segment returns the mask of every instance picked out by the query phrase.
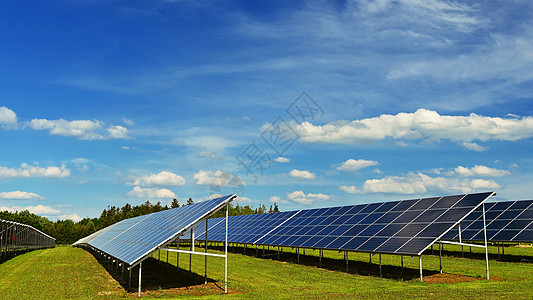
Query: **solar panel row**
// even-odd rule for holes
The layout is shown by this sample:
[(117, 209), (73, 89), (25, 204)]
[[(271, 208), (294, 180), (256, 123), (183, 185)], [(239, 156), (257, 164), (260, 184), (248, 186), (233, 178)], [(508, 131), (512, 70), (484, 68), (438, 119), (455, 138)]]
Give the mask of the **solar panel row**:
[(206, 217), (215, 212), (237, 197), (236, 195), (232, 195), (194, 204), (127, 219), (105, 228), (93, 234), (74, 243), (74, 245), (89, 245), (114, 257), (131, 265), (136, 263), (148, 254), (154, 251), (160, 246), (170, 241)]
[[(257, 215), (237, 216), (229, 218), (229, 242), (241, 243), (325, 249), (419, 255), (426, 249), (482, 204), (493, 192), (398, 201), (295, 211)], [(208, 224), (208, 241), (223, 241), (225, 237), (225, 224), (219, 219), (209, 219)], [(205, 240), (205, 224), (195, 228), (196, 240)]]
[[(521, 201), (506, 201), (490, 203), (485, 203), (487, 230), (487, 238), (489, 241), (506, 242), (533, 242), (533, 200), (523, 200)], [(461, 236), (462, 240), (473, 241), (484, 241), (482, 211), (478, 208), (461, 223)], [(459, 236), (458, 227), (447, 234), (443, 239), (452, 240), (459, 240)]]

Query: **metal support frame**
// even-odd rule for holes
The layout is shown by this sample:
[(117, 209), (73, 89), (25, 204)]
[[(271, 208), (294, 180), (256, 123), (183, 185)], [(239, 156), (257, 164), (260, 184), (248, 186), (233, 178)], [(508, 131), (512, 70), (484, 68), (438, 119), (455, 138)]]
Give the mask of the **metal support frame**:
[(349, 266), (348, 255), (348, 251), (344, 251), (345, 259), (346, 267), (346, 271), (348, 274), (349, 270)]
[(381, 253), (379, 253), (379, 276), (382, 277), (382, 264), (381, 257)]
[[(206, 254), (207, 254), (207, 243), (208, 240), (207, 236), (208, 232), (208, 220), (206, 217), (205, 224), (206, 228), (205, 233), (205, 244), (204, 249)], [(207, 284), (207, 255), (206, 256), (205, 254), (204, 269), (204, 284)]]
[(226, 210), (225, 231), (226, 229), (225, 236), (225, 254), (224, 273), (224, 290), (226, 294), (227, 292), (227, 284), (228, 286), (227, 279), (227, 268), (228, 264), (227, 262), (228, 256), (227, 252), (228, 238), (228, 233), (229, 205), (226, 206)]
[(422, 255), (419, 255), (419, 267), (420, 277), (420, 281), (423, 281), (423, 276), (422, 261)]
[(442, 261), (442, 243), (439, 243), (439, 266), (440, 274), (443, 274)]
[(142, 263), (143, 262), (139, 263), (139, 272), (138, 279), (139, 277), (138, 282), (138, 297), (141, 297), (142, 276)]
[(489, 269), (489, 261), (488, 252), (487, 233), (486, 219), (485, 212), (485, 207), (483, 202), (482, 204), (482, 208), (483, 222), (484, 242), (485, 251), (486, 263), (486, 274), (487, 280), (490, 280)]

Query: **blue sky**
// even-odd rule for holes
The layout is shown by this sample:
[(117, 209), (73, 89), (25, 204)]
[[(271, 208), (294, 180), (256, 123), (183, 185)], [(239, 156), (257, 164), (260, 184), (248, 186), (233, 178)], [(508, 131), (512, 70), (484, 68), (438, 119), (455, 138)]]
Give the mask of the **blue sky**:
[(121, 1), (89, 0), (28, 3), (17, 1), (5, 3), (1, 15), (0, 80), (0, 210), (28, 210), (53, 219), (96, 217), (108, 205), (139, 204), (147, 200), (169, 204), (171, 199), (201, 201), (213, 194), (240, 193), (240, 203), (255, 206), (277, 202), (282, 210), (352, 204), (494, 190), (498, 199), (531, 199), (533, 128), (533, 4), (529, 1), (488, 1), (484, 2), (424, 0), (332, 1)]

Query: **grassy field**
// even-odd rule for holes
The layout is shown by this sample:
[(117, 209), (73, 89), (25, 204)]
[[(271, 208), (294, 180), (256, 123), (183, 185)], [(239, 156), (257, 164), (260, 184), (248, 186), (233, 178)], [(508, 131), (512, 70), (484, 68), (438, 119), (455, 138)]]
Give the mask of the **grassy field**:
[[(387, 299), (428, 298), (442, 299), (457, 298), (494, 298), (531, 299), (533, 295), (533, 263), (519, 262), (523, 259), (533, 259), (533, 248), (520, 247), (506, 247), (505, 254), (501, 261), (496, 261), (496, 247), (491, 247), (490, 273), (493, 280), (484, 280), (485, 265), (478, 248), (472, 256), (466, 248), (466, 258), (461, 258), (460, 247), (446, 245), (442, 261), (445, 275), (438, 274), (439, 266), (438, 255), (423, 255), (423, 266), (426, 282), (418, 281), (418, 258), (404, 257), (404, 268), (400, 267), (400, 256), (382, 255), (383, 277), (379, 278), (378, 254), (369, 262), (369, 255), (362, 253), (349, 253), (349, 269), (347, 273), (342, 253), (325, 250), (322, 268), (318, 268), (318, 251), (307, 250), (305, 256), (300, 254), (300, 264), (295, 263), (297, 257), (293, 249), (284, 249), (279, 260), (276, 251), (265, 251), (265, 258), (255, 258), (255, 249), (246, 249), (247, 255), (242, 255), (244, 248), (236, 248), (229, 258), (229, 295), (223, 295), (223, 258), (208, 257), (208, 271), (209, 283), (204, 286), (204, 256), (192, 256), (192, 274), (188, 273), (189, 255), (180, 254), (180, 271), (176, 271), (176, 253), (169, 253), (169, 265), (166, 264), (166, 252), (160, 252), (162, 263), (154, 259), (143, 264), (143, 297), (148, 298), (191, 298), (214, 299), (222, 297), (255, 299), (259, 298), (268, 299), (309, 298), (313, 299), (334, 298), (342, 299), (353, 298)], [(136, 297), (134, 293), (127, 292), (127, 279), (121, 282), (121, 274), (114, 271), (108, 271), (89, 253), (81, 249), (69, 247), (59, 247), (52, 249), (40, 250), (20, 255), (0, 265), (0, 299), (81, 299), (100, 298), (111, 299)], [(135, 278), (132, 285), (136, 287)], [(136, 278), (136, 271), (132, 277)]]

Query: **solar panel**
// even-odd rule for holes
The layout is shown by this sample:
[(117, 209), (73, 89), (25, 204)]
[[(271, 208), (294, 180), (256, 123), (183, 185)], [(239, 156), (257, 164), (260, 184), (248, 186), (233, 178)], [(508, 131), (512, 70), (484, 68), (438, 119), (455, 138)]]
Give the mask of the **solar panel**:
[(131, 265), (133, 265), (148, 254), (154, 251), (159, 247), (170, 241), (219, 209), (237, 197), (235, 194), (194, 204), (127, 219), (105, 228), (75, 243), (75, 245), (80, 245), (87, 244)]
[[(228, 242), (325, 249), (419, 255), (427, 248), (482, 204), (493, 192), (398, 201), (316, 209), (258, 215), (230, 217)], [(220, 219), (210, 219), (208, 225), (208, 241), (223, 241), (225, 225)], [(205, 225), (196, 229), (199, 240), (205, 239)]]
[[(520, 201), (504, 201), (489, 203), (485, 203), (485, 215), (487, 227), (487, 238), (489, 241), (508, 242), (533, 242), (533, 200), (522, 200)], [(482, 209), (478, 208), (461, 223), (461, 236), (462, 240), (477, 241), (484, 241), (483, 224)], [(459, 240), (458, 227), (443, 237), (443, 239), (452, 240)]]
[(362, 251), (418, 255), (459, 221), (484, 202), (493, 193), (480, 193), (482, 194), (458, 195), (445, 197), (418, 199), (360, 205), (349, 207), (337, 207), (326, 210), (322, 209), (316, 209), (296, 215), (284, 224), (279, 226), (268, 235), (257, 241), (256, 243), (283, 246)]
[[(289, 212), (272, 213), (266, 214), (244, 215), (230, 217), (228, 221), (228, 241), (235, 243), (245, 243), (252, 244), (284, 221), (290, 218), (299, 211), (291, 211)], [(225, 241), (225, 218), (208, 219), (208, 240), (213, 241)], [(202, 223), (195, 227), (195, 239), (200, 240), (205, 240), (205, 223)]]

